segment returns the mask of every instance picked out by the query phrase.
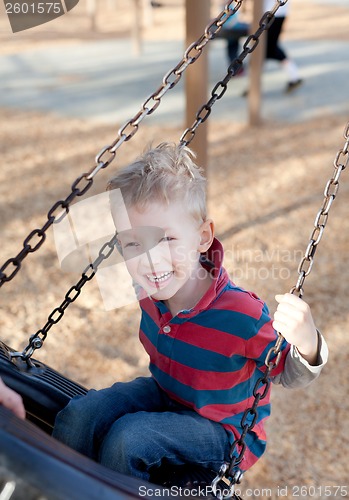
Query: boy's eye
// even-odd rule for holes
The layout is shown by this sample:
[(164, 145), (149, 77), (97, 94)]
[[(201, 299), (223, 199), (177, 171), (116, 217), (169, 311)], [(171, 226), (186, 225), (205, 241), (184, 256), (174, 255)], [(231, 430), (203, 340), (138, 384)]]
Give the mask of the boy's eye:
[(170, 236), (163, 236), (165, 237), (161, 238), (160, 242), (167, 241), (171, 241), (175, 239), (176, 238), (174, 238)]
[(140, 246), (140, 244), (136, 242), (128, 242), (130, 243), (126, 243), (124, 246), (124, 248), (134, 248)]

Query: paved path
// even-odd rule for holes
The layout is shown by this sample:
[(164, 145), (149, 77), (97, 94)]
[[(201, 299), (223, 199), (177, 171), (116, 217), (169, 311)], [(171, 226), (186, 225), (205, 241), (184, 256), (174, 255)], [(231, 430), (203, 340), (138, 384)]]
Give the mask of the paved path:
[[(139, 110), (142, 103), (161, 84), (163, 75), (181, 60), (184, 48), (181, 42), (149, 42), (144, 44), (144, 51), (141, 57), (133, 57), (130, 40), (116, 40), (85, 43), (78, 45), (33, 50), (0, 57), (0, 106), (58, 112), (62, 116), (95, 119), (107, 123), (122, 123), (131, 117)], [(286, 49), (299, 64), (305, 84), (291, 95), (284, 95), (285, 75), (276, 63), (268, 62), (263, 73), (263, 99), (262, 114), (263, 118), (294, 122), (334, 113), (349, 116), (349, 42), (327, 41), (284, 42)], [(212, 116), (247, 123), (247, 102), (240, 96), (248, 84), (246, 76), (232, 80), (222, 101), (216, 103)], [(165, 95), (158, 110), (145, 120), (157, 123), (182, 124), (184, 114), (184, 77), (181, 82)], [(216, 39), (210, 45), (209, 51), (210, 67), (210, 89), (226, 74), (225, 41)]]

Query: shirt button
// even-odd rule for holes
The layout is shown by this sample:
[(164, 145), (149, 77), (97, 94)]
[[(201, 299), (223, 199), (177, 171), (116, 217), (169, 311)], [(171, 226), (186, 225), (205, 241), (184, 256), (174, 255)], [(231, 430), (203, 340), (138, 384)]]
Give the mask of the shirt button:
[(171, 327), (168, 325), (167, 325), (163, 327), (163, 332), (166, 333), (166, 334), (171, 332)]

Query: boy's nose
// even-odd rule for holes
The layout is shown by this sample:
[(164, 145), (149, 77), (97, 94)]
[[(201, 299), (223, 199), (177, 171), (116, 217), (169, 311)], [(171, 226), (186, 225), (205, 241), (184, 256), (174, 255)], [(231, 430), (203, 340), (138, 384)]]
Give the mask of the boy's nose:
[(148, 271), (149, 273), (153, 273), (155, 268), (159, 266), (161, 264), (162, 258), (162, 254), (161, 250), (158, 245), (150, 249), (145, 252), (141, 255), (140, 264), (144, 270)]

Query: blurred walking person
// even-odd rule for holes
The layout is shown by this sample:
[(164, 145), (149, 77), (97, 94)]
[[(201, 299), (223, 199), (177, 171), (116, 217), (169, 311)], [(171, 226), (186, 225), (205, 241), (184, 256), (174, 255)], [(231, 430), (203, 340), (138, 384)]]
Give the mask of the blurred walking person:
[[(266, 50), (266, 59), (272, 59), (280, 62), (287, 75), (288, 80), (285, 91), (289, 94), (303, 83), (303, 79), (301, 78), (297, 64), (291, 59), (289, 57), (279, 43), (279, 39), (286, 19), (289, 13), (290, 5), (291, 0), (288, 0), (286, 4), (280, 7), (275, 14), (275, 18), (272, 24), (267, 31)], [(264, 11), (271, 11), (275, 4), (275, 0), (264, 0)]]

